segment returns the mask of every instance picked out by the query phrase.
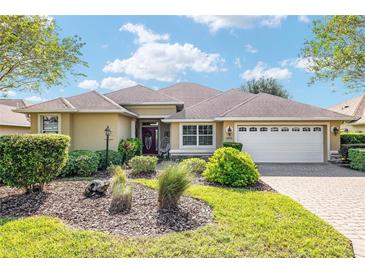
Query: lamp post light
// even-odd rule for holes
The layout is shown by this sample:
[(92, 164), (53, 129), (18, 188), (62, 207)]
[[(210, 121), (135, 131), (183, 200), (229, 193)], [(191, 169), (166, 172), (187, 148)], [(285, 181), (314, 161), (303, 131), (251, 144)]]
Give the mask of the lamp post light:
[(109, 140), (110, 136), (112, 133), (112, 132), (109, 126), (107, 126), (105, 130), (104, 130), (106, 138), (106, 153), (105, 168), (109, 167), (108, 166), (109, 160), (108, 162), (109, 154), (108, 156), (109, 152)]

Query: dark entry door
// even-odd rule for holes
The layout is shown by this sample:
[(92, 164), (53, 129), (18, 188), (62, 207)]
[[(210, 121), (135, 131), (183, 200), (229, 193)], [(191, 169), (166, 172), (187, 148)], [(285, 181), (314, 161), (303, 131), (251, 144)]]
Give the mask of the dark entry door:
[(143, 145), (142, 152), (144, 154), (157, 154), (158, 152), (158, 127), (142, 127), (142, 141)]

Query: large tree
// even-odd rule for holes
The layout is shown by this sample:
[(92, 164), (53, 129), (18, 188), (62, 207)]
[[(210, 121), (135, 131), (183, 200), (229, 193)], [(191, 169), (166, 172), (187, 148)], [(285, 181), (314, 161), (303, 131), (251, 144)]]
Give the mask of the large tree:
[(309, 68), (314, 74), (310, 82), (312, 84), (317, 81), (322, 80), (328, 80), (333, 81), (339, 78), (350, 90), (354, 91), (363, 90), (365, 85), (365, 16), (353, 16), (326, 16), (318, 20), (314, 21), (312, 26), (313, 38), (305, 42), (305, 46), (302, 51), (301, 56), (309, 61)]
[(257, 80), (255, 79), (247, 81), (241, 88), (243, 91), (252, 93), (256, 94), (260, 92), (282, 97), (285, 98), (289, 98), (289, 95), (287, 91), (282, 85), (278, 83), (276, 79), (272, 78), (261, 78)]
[(73, 70), (75, 65), (88, 65), (80, 59), (82, 55), (81, 50), (84, 44), (78, 36), (65, 37), (61, 38), (55, 20), (44, 16), (0, 16), (0, 95), (6, 95), (7, 91), (14, 89), (21, 91), (27, 91), (40, 92), (45, 88), (63, 84), (68, 74), (76, 77), (84, 75)]

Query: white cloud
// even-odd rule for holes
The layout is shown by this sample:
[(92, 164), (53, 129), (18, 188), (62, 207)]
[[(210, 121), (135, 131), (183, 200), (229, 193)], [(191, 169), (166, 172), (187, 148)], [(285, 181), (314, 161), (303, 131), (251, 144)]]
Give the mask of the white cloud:
[(241, 68), (241, 62), (239, 57), (236, 57), (234, 60), (234, 65), (239, 68)]
[(289, 59), (286, 59), (280, 62), (281, 66), (283, 67), (287, 67), (289, 66), (304, 70), (307, 72), (311, 72), (310, 67), (313, 62), (313, 59), (309, 58), (293, 58)]
[(298, 21), (302, 22), (307, 24), (311, 22), (310, 18), (308, 16), (304, 15), (299, 15), (298, 17)]
[(7, 90), (3, 91), (3, 94), (0, 93), (0, 98), (2, 94), (4, 96), (7, 97), (13, 97), (17, 95), (18, 94), (14, 91), (10, 90)]
[(245, 46), (245, 50), (248, 52), (253, 54), (258, 52), (258, 49), (254, 47), (250, 44), (246, 44)]
[(47, 99), (44, 99), (38, 96), (31, 96), (26, 98), (23, 100), (28, 101), (32, 103), (39, 103), (44, 101)]
[(184, 73), (189, 70), (196, 72), (213, 72), (221, 70), (220, 67), (224, 60), (218, 53), (205, 53), (198, 48), (191, 44), (180, 44), (176, 43), (172, 44), (168, 43), (148, 43), (146, 44), (142, 44), (130, 58), (121, 60), (117, 59), (112, 62), (109, 62), (103, 69), (104, 72), (120, 73), (124, 73), (137, 79), (150, 80), (152, 79), (162, 81), (174, 81), (180, 73)]
[(206, 15), (202, 16), (190, 16), (195, 22), (206, 25), (208, 26), (211, 32), (215, 32), (221, 29), (226, 28), (234, 28), (247, 29), (255, 27), (266, 27), (273, 28), (281, 26), (282, 21), (286, 19), (286, 16), (251, 16), (253, 15), (247, 16), (231, 16)]
[(136, 40), (137, 43), (140, 44), (155, 42), (160, 41), (168, 41), (169, 39), (169, 35), (167, 34), (157, 34), (152, 31), (152, 30), (145, 28), (145, 26), (141, 24), (137, 24), (127, 23), (122, 26), (119, 30), (122, 31), (126, 31), (134, 34), (138, 37)]
[(138, 84), (134, 81), (124, 77), (106, 77), (108, 78), (104, 78), (101, 82), (101, 87), (104, 88), (112, 90), (116, 90), (133, 86), (137, 85)]
[(269, 68), (266, 64), (262, 62), (258, 62), (256, 66), (252, 69), (251, 70), (247, 70), (240, 75), (243, 79), (248, 80), (253, 80), (253, 79), (257, 80), (261, 78), (272, 78), (280, 80), (288, 79), (291, 77), (292, 73), (286, 68), (275, 67)]
[(99, 86), (99, 85), (98, 81), (94, 80), (84, 80), (78, 84), (78, 87), (83, 88), (83, 89), (94, 90), (98, 88)]

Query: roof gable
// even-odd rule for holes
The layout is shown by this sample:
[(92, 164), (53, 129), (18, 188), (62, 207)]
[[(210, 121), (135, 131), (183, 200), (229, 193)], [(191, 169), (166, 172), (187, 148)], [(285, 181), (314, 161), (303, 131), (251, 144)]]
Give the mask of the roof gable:
[(221, 93), (221, 91), (193, 83), (189, 83), (185, 82), (186, 83), (178, 83), (168, 87), (159, 90), (159, 93), (167, 95), (176, 98), (176, 99), (184, 102), (184, 106), (187, 107), (191, 106), (209, 98), (217, 95)]
[(115, 102), (120, 105), (128, 105), (151, 104), (183, 104), (183, 102), (154, 90), (148, 88), (141, 85), (137, 85), (135, 86), (126, 88), (116, 91), (105, 94), (105, 96), (109, 98)]
[(341, 119), (349, 119), (350, 117), (336, 112), (291, 100), (277, 96), (264, 93), (260, 93), (251, 100), (238, 105), (227, 112), (220, 117), (264, 118), (283, 118), (288, 119), (293, 118), (318, 119), (316, 118), (326, 119), (324, 118), (332, 119), (336, 118)]
[(16, 107), (23, 107), (29, 105), (22, 99), (0, 99), (0, 104)]
[(354, 120), (357, 120), (364, 116), (365, 108), (365, 94), (362, 95), (358, 96), (357, 96), (333, 106), (328, 108), (330, 110), (338, 112), (347, 115), (353, 116)]
[(0, 104), (0, 125), (17, 126), (26, 127), (30, 127), (30, 123), (27, 118), (26, 114), (16, 113), (12, 111), (16, 108), (15, 107), (2, 104)]

